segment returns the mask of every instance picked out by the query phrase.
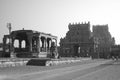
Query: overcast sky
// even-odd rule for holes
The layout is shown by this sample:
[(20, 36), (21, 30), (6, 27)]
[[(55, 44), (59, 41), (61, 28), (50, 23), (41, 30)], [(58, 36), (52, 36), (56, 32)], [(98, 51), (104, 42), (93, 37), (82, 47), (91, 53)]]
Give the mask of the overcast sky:
[(8, 34), (8, 30), (6, 26), (7, 23), (12, 23), (12, 30), (16, 30), (24, 28), (27, 29), (31, 29), (36, 30), (41, 32), (50, 33), (53, 35), (58, 36), (58, 42), (61, 37), (65, 37), (66, 34), (68, 30), (68, 24), (75, 22), (73, 23), (85, 22), (90, 21), (91, 26), (94, 25), (101, 24), (99, 25), (108, 24), (109, 28), (109, 30), (112, 36), (115, 37), (116, 43), (119, 44), (120, 44), (120, 29), (119, 31), (120, 23), (120, 0), (0, 0), (0, 42), (2, 42), (3, 33), (4, 34)]

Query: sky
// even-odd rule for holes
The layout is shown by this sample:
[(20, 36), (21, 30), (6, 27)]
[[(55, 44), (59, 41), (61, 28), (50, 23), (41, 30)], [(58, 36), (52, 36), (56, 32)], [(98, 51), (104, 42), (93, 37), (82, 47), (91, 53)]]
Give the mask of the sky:
[(111, 33), (112, 37), (115, 37), (116, 43), (116, 44), (120, 44), (120, 29), (119, 31), (120, 23), (120, 0), (0, 0), (0, 42), (2, 42), (3, 35), (8, 33), (7, 23), (11, 23), (12, 25), (12, 31), (14, 30), (18, 30), (23, 28), (26, 29), (30, 29), (38, 31), (47, 33), (51, 33), (53, 35), (58, 36), (58, 45), (61, 37), (62, 38), (65, 37), (68, 30), (68, 24), (71, 23), (88, 22), (89, 20), (92, 28), (92, 25), (101, 25), (108, 24), (110, 33)]

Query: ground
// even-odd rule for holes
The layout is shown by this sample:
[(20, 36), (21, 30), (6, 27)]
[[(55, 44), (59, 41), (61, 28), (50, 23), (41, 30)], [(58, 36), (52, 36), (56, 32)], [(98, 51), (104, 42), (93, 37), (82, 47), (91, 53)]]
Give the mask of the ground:
[(120, 71), (120, 60), (116, 61), (110, 60), (90, 60), (86, 61), (80, 62), (68, 64), (63, 64), (55, 66), (25, 66), (16, 67), (4, 68), (0, 68), (0, 80), (116, 80), (120, 79), (120, 75), (119, 77)]

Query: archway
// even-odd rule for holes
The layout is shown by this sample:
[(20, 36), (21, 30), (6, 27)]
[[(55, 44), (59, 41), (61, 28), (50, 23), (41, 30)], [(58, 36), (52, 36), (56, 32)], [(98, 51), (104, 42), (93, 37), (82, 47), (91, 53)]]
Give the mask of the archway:
[(80, 48), (79, 45), (75, 44), (74, 47), (74, 56), (79, 57), (79, 51), (80, 53), (79, 48)]

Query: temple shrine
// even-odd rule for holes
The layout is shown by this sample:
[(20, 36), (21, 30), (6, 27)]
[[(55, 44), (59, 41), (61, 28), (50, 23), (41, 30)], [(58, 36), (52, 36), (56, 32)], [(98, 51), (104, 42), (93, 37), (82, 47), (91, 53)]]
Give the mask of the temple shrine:
[[(19, 30), (13, 31), (9, 34), (11, 35), (4, 35), (3, 42), (4, 46), (3, 44), (3, 49), (4, 53), (3, 56), (8, 57), (16, 57), (27, 58), (31, 58), (35, 57), (33, 58), (38, 57), (36, 58), (41, 57), (51, 57), (51, 53), (50, 52), (51, 46), (55, 46), (56, 54), (54, 55), (57, 55), (57, 36), (53, 36), (53, 35), (41, 32), (30, 30), (26, 30), (22, 29), (24, 30)], [(9, 46), (6, 45), (10, 44), (9, 45)]]

